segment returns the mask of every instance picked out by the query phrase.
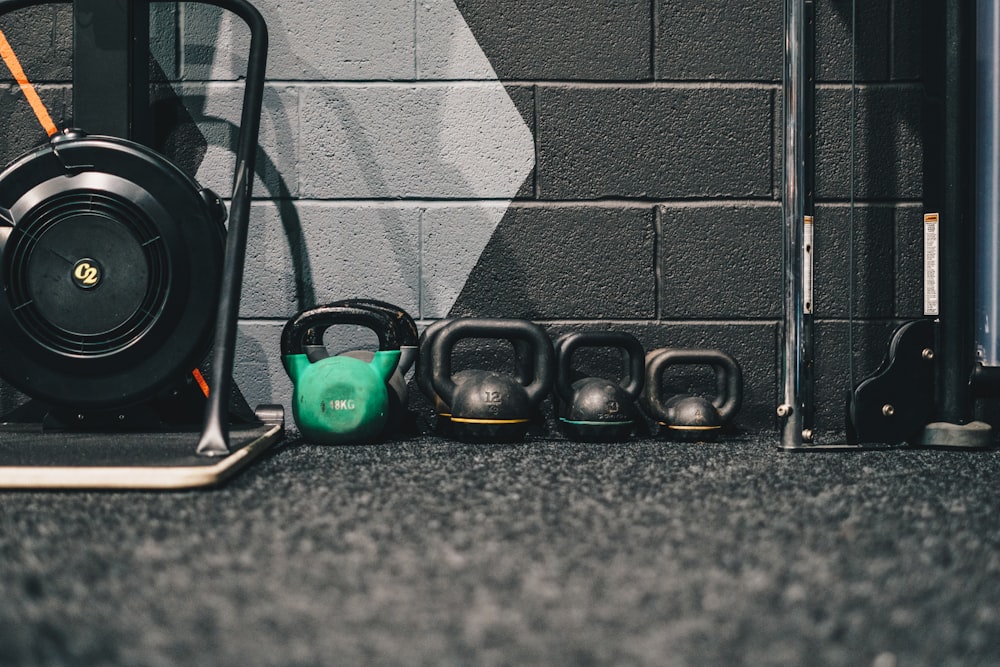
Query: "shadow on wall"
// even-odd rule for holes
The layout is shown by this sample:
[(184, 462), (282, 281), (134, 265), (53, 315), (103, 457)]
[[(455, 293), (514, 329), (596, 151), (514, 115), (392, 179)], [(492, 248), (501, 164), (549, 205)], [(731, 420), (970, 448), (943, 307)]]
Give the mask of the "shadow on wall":
[[(291, 397), (291, 385), (284, 373), (277, 355), (268, 353), (266, 346), (277, 344), (275, 340), (265, 340), (241, 329), (237, 333), (235, 368), (240, 369), (238, 381), (239, 389), (251, 407), (275, 402), (275, 395)], [(288, 407), (290, 401), (279, 401)], [(282, 386), (276, 386), (279, 382), (283, 382)]]
[(449, 313), (449, 317), (478, 316), (503, 316), (530, 319), (544, 319), (550, 308), (536, 302), (526, 288), (526, 278), (532, 275), (538, 267), (526, 265), (523, 260), (524, 238), (513, 233), (514, 212), (508, 211), (494, 232)]
[[(303, 121), (301, 133), (314, 132), (316, 137), (301, 136), (297, 168), (301, 169), (304, 194), (310, 199), (365, 200), (365, 217), (381, 230), (336, 229), (337, 220), (329, 220), (330, 233), (341, 235), (332, 242), (333, 251), (343, 256), (320, 256), (314, 241), (312, 264), (307, 243), (314, 232), (291, 203), (303, 193), (279, 174), (269, 192), (279, 209), (295, 273), (298, 308), (314, 305), (317, 298), (363, 295), (394, 299), (396, 294), (412, 292), (415, 307), (431, 279), (431, 289), (465, 280), (468, 274), (453, 266), (464, 263), (471, 269), (500, 219), (470, 217), (457, 246), (447, 248), (455, 260), (440, 276), (422, 276), (414, 264), (423, 262), (420, 236), (412, 233), (414, 216), (391, 204), (372, 206), (371, 201), (411, 199), (447, 200), (504, 199), (499, 190), (509, 189), (511, 198), (522, 184), (524, 173), (517, 174), (518, 183), (497, 185), (490, 173), (491, 144), (475, 134), (490, 133), (495, 109), (479, 115), (475, 98), (461, 97), (467, 93), (461, 88), (394, 86), (376, 94), (390, 97), (374, 99), (371, 87), (362, 84), (348, 87), (300, 88), (303, 117), (312, 116), (312, 126)], [(181, 83), (177, 91), (185, 110), (161, 111), (161, 120), (178, 140), (163, 148), (188, 170), (198, 170), (207, 144), (231, 148), (232, 136), (207, 131), (207, 124), (225, 122), (207, 112), (206, 95), (188, 96), (183, 89), (194, 85)], [(292, 43), (290, 31), (276, 10), (264, 8), (271, 37), (271, 49), (281, 77), (291, 71), (298, 80), (336, 81), (338, 74), (320, 70), (307, 50), (327, 47), (304, 40)], [(199, 44), (189, 49), (210, 79), (214, 70), (238, 77), (244, 66), (239, 55)], [(265, 99), (266, 113), (283, 145), (296, 140), (277, 92)], [(198, 9), (198, 32), (207, 42), (216, 34), (229, 35), (231, 29), (222, 9)], [(353, 253), (351, 243), (362, 234), (383, 246), (378, 257), (362, 248)], [(375, 278), (407, 285), (370, 285), (372, 264), (381, 266)], [(451, 307), (432, 293), (433, 307), (445, 312)], [(500, 146), (502, 163), (513, 151), (509, 146)], [(230, 41), (237, 44), (243, 37), (237, 33)], [(317, 155), (328, 164), (315, 164)], [(334, 291), (343, 282), (345, 293)], [(501, 144), (509, 137), (497, 136)], [(259, 164), (267, 164), (266, 154)], [(519, 114), (517, 124), (525, 123)]]
[[(310, 136), (296, 137), (295, 109), (288, 110), (286, 91), (268, 87), (265, 95), (263, 124), (268, 133), (258, 151), (256, 171), (265, 188), (255, 195), (275, 201), (294, 271), (296, 311), (335, 297), (394, 295), (411, 288), (416, 295), (422, 293), (421, 273), (410, 269), (423, 258), (420, 236), (401, 232), (414, 229), (414, 207), (371, 204), (371, 200), (415, 198), (454, 200), (477, 198), (489, 171), (466, 172), (479, 166), (466, 164), (470, 151), (487, 163), (491, 156), (480, 154), (482, 138), (469, 141), (469, 128), (454, 124), (448, 114), (469, 113), (466, 99), (451, 100), (448, 88), (396, 86), (386, 90), (399, 96), (386, 104), (367, 97), (364, 84), (345, 88), (299, 88), (302, 99), (308, 93), (323, 106), (307, 110), (322, 119), (322, 132), (334, 128), (317, 150)], [(155, 108), (156, 146), (193, 176), (211, 162), (213, 146), (231, 152), (239, 129), (210, 102), (213, 83), (181, 81), (171, 86), (165, 82)], [(248, 30), (238, 21), (229, 21), (221, 9), (201, 7), (197, 13), (198, 33), (208, 44), (184, 44), (185, 57), (194, 58), (199, 78), (213, 81), (242, 76), (246, 66), (239, 45), (246, 43)], [(244, 390), (249, 400), (290, 403), (290, 391), (272, 335), (275, 323), (250, 323), (241, 326), (238, 363), (242, 368)], [(320, 192), (307, 191), (308, 198), (367, 199), (363, 219), (382, 229), (337, 229), (336, 208), (322, 223), (323, 240), (296, 204), (302, 193), (293, 172), (283, 173), (282, 155), (272, 158), (267, 150), (297, 145), (302, 149), (292, 168), (337, 171), (347, 176), (321, 184)], [(318, 46), (304, 41), (292, 43), (290, 32), (272, 9), (268, 14), (271, 53), (283, 73), (294, 70), (296, 79), (323, 81), (336, 80), (297, 52)], [(481, 228), (484, 246), (503, 213), (492, 219), (465, 216), (464, 224), (453, 229), (459, 239)], [(389, 285), (366, 283), (363, 272), (350, 273), (358, 262), (387, 268), (375, 276)], [(411, 285), (394, 286), (393, 262), (416, 276)], [(378, 239), (383, 254), (376, 259), (368, 247), (351, 248), (357, 239)], [(478, 116), (473, 108), (471, 126), (489, 124), (492, 112)], [(451, 255), (476, 252), (468, 264), (474, 266), (482, 247), (469, 251), (467, 243)], [(304, 157), (310, 150), (331, 164), (308, 163)], [(438, 213), (435, 230), (452, 231)], [(453, 270), (441, 282), (466, 279)], [(233, 48), (217, 47), (216, 42), (230, 42)], [(302, 133), (318, 130), (302, 123)], [(230, 23), (240, 28), (233, 35)]]
[[(214, 144), (234, 152), (240, 128), (229, 120), (205, 114), (207, 95), (181, 97), (166, 82), (166, 77), (160, 68), (154, 64), (160, 77), (154, 80), (162, 82), (153, 94), (154, 100), (151, 105), (154, 131), (154, 147), (168, 157), (194, 179), (207, 153), (210, 142), (202, 128), (209, 128)], [(304, 247), (301, 222), (285, 178), (263, 147), (258, 146), (255, 161), (255, 173), (267, 189), (266, 197), (275, 203), (291, 252), (296, 302), (301, 307), (315, 302), (308, 255), (299, 251)], [(262, 113), (269, 118), (280, 141), (292, 142), (294, 138), (280, 96), (270, 89), (265, 89)], [(221, 196), (228, 197), (230, 192), (219, 192)], [(260, 198), (263, 194), (257, 191), (254, 198)]]
[[(154, 122), (157, 129), (156, 148), (169, 157), (193, 178), (201, 165), (210, 144), (202, 130), (209, 127), (211, 136), (216, 139), (212, 144), (229, 149), (236, 145), (239, 129), (237, 125), (226, 119), (207, 115), (198, 115), (198, 109), (204, 108), (205, 96), (184, 96), (183, 100), (174, 95), (159, 101), (153, 106)], [(308, 254), (299, 251), (305, 247), (301, 221), (285, 179), (264, 148), (258, 147), (255, 164), (258, 183), (263, 182), (268, 193), (255, 192), (255, 198), (266, 198), (273, 201), (278, 210), (284, 233), (289, 242), (294, 278), (296, 303), (301, 307), (315, 302)], [(264, 109), (272, 118), (284, 118), (282, 101), (274, 91), (265, 90)], [(279, 135), (286, 129), (291, 130), (286, 126), (277, 130)], [(226, 198), (228, 193), (219, 193)]]

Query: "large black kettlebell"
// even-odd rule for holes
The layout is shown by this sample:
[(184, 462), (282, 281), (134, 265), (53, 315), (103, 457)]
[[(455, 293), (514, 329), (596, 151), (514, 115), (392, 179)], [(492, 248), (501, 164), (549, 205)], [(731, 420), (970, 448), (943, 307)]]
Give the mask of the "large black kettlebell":
[[(588, 442), (606, 442), (624, 439), (632, 433), (636, 423), (635, 401), (641, 392), (644, 382), (644, 351), (640, 342), (631, 334), (624, 332), (603, 331), (573, 333), (562, 336), (554, 343), (557, 369), (555, 387), (559, 400), (559, 420), (567, 437), (573, 440)], [(577, 350), (584, 347), (617, 349), (623, 352), (628, 374), (622, 383), (599, 377), (587, 377), (572, 381), (573, 355)]]
[(442, 327), (452, 321), (451, 319), (442, 319), (429, 324), (420, 335), (420, 352), (415, 373), (417, 386), (432, 404), (435, 415), (435, 430), (439, 435), (450, 436), (451, 413), (450, 408), (437, 393), (433, 388), (431, 376), (430, 351), (430, 344)]
[[(451, 437), (451, 409), (433, 388), (431, 377), (430, 348), (432, 340), (444, 325), (448, 324), (453, 319), (442, 319), (432, 323), (425, 328), (419, 339), (420, 353), (418, 357), (415, 374), (417, 386), (432, 404), (435, 412), (435, 432), (440, 435)], [(514, 371), (513, 376), (520, 384), (525, 385), (531, 382), (533, 374), (533, 364), (530, 345), (522, 340), (514, 339), (510, 340), (514, 353)], [(472, 371), (463, 370), (455, 373), (456, 382), (461, 382)], [(538, 415), (533, 415), (532, 421), (541, 421), (534, 418)]]
[[(405, 375), (417, 360), (419, 347), (419, 335), (415, 320), (403, 309), (388, 302), (367, 298), (352, 298), (332, 302), (330, 306), (347, 306), (377, 311), (389, 317), (396, 330), (396, 334), (400, 347), (400, 361), (388, 382), (389, 398), (389, 418), (387, 424), (387, 430), (397, 429), (401, 431), (412, 430), (412, 420), (407, 413), (408, 395), (408, 388)], [(318, 344), (306, 345), (305, 350), (311, 362), (315, 362), (331, 356), (320, 336), (314, 333), (306, 335), (309, 340), (318, 340)], [(344, 352), (339, 355), (356, 358), (370, 363), (374, 356), (374, 351), (360, 349)]]
[[(441, 325), (428, 340), (428, 360), (431, 372), (431, 388), (451, 410), (450, 425), (453, 436), (465, 442), (516, 442), (524, 439), (534, 411), (551, 388), (554, 371), (554, 356), (551, 342), (544, 330), (533, 322), (515, 319), (459, 318)], [(452, 353), (459, 340), (480, 338), (522, 341), (530, 354), (530, 369), (526, 368), (521, 381), (512, 374), (483, 370), (467, 370), (452, 376)]]
[[(389, 316), (376, 310), (340, 305), (327, 305), (304, 311), (288, 321), (282, 333), (281, 350), (283, 363), (294, 384), (293, 401), (293, 416), (302, 434), (308, 441), (320, 444), (351, 444), (374, 441), (385, 427), (389, 412), (388, 381), (399, 362), (400, 353), (396, 327)], [(363, 326), (373, 331), (379, 339), (379, 351), (374, 353), (370, 362), (347, 356), (331, 356), (312, 362), (306, 352), (307, 347), (321, 345), (324, 333), (331, 326), (349, 324)]]
[[(646, 385), (643, 394), (643, 403), (653, 418), (657, 419), (672, 437), (682, 440), (712, 440), (737, 413), (742, 401), (742, 374), (739, 364), (731, 355), (716, 349), (690, 349), (662, 348), (648, 352), (646, 359)], [(667, 369), (677, 366), (709, 366), (714, 370), (716, 378), (716, 394), (711, 400), (702, 396), (684, 394), (665, 399), (662, 394), (662, 379)]]

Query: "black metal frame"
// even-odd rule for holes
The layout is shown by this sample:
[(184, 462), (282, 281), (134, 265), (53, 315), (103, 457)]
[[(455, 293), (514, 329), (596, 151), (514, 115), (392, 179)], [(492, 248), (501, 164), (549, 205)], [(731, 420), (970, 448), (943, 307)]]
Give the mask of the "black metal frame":
[(937, 420), (960, 425), (973, 420), (973, 402), (969, 383), (974, 361), (974, 307), (973, 234), (975, 210), (974, 148), (975, 128), (974, 101), (975, 59), (975, 3), (956, 0), (947, 0), (945, 6), (941, 128), (944, 140), (943, 151), (939, 158), (943, 166), (939, 191), (941, 196), (940, 261), (945, 270), (940, 272), (940, 319), (936, 355)]
[[(249, 216), (263, 97), (268, 40), (267, 26), (260, 12), (246, 0), (194, 0), (201, 4), (215, 6), (239, 16), (249, 27), (251, 35), (242, 113), (236, 151), (236, 161), (217, 321), (215, 332), (209, 394), (197, 454), (222, 457), (230, 453), (228, 402), (232, 392), (238, 314), (249, 222)], [(109, 26), (110, 42), (102, 31), (99, 38), (94, 25), (90, 35), (81, 34), (81, 40), (74, 39), (74, 60), (88, 60), (76, 57), (75, 47), (87, 48), (101, 40), (100, 54), (84, 64), (74, 63), (74, 85), (75, 111), (84, 110), (82, 118), (93, 120), (88, 109), (94, 105), (109, 103), (111, 107), (98, 127), (110, 134), (143, 142), (150, 135), (143, 119), (148, 117), (148, 77), (146, 60), (137, 61), (136, 56), (141, 53), (148, 55), (148, 2), (119, 3), (113, 0), (0, 0), (0, 16), (20, 9), (49, 4), (67, 4), (72, 1), (80, 11), (95, 11), (114, 24)], [(100, 92), (105, 81), (112, 81), (117, 88), (109, 99)], [(77, 84), (83, 90), (96, 83), (97, 92), (76, 96)], [(142, 23), (144, 15), (146, 24), (136, 32), (137, 23)], [(118, 30), (127, 30), (126, 39)], [(122, 76), (128, 85), (121, 86)]]
[(73, 123), (89, 133), (125, 138), (151, 147), (151, 123), (148, 111), (149, 99), (148, 59), (149, 55), (149, 4), (145, 2), (109, 2), (105, 0), (73, 0)]
[(976, 199), (975, 190), (975, 55), (976, 3), (959, 0), (925, 0), (926, 57), (924, 77), (927, 88), (924, 179), (925, 209), (940, 214), (939, 259), (939, 310), (936, 319), (905, 323), (894, 332), (886, 359), (876, 373), (852, 388), (848, 409), (849, 444), (816, 445), (811, 442), (812, 362), (811, 315), (803, 312), (802, 248), (804, 219), (810, 209), (811, 131), (809, 127), (812, 82), (807, 73), (812, 60), (807, 30), (809, 0), (786, 0), (785, 127), (783, 212), (785, 229), (785, 304), (783, 373), (785, 397), (777, 412), (783, 421), (781, 447), (791, 450), (830, 449), (867, 447), (875, 440), (957, 448), (979, 448), (991, 445), (991, 428), (975, 419), (975, 398), (1000, 393), (1000, 370), (975, 364), (975, 274), (974, 263)]

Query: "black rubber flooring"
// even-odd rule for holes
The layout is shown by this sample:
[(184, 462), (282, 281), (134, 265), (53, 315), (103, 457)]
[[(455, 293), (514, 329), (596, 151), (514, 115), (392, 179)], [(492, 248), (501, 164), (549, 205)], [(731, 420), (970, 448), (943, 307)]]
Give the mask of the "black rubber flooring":
[(375, 446), (326, 448), (287, 443), (216, 490), (166, 493), (0, 492), (0, 664), (258, 665), (449, 664), (629, 665), (1000, 665), (1000, 452), (968, 453), (908, 449), (860, 453), (782, 454), (770, 435), (711, 444), (669, 444), (648, 439), (621, 445), (578, 445), (559, 440), (536, 440), (519, 446), (468, 446), (431, 438)]

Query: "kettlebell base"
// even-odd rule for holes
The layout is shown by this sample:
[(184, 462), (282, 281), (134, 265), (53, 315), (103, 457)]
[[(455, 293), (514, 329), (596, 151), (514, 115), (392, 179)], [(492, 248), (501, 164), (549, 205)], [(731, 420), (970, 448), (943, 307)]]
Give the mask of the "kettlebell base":
[(522, 442), (526, 437), (529, 425), (529, 420), (492, 420), (452, 417), (450, 421), (451, 435), (455, 438), (463, 442), (475, 444)]
[(674, 440), (686, 442), (714, 442), (718, 440), (718, 436), (722, 429), (722, 426), (692, 426), (672, 425), (664, 424), (660, 422), (661, 433)]
[(569, 420), (565, 418), (560, 418), (560, 422), (564, 435), (570, 440), (580, 442), (613, 442), (627, 439), (631, 436), (636, 423), (632, 420), (616, 422), (584, 421)]

